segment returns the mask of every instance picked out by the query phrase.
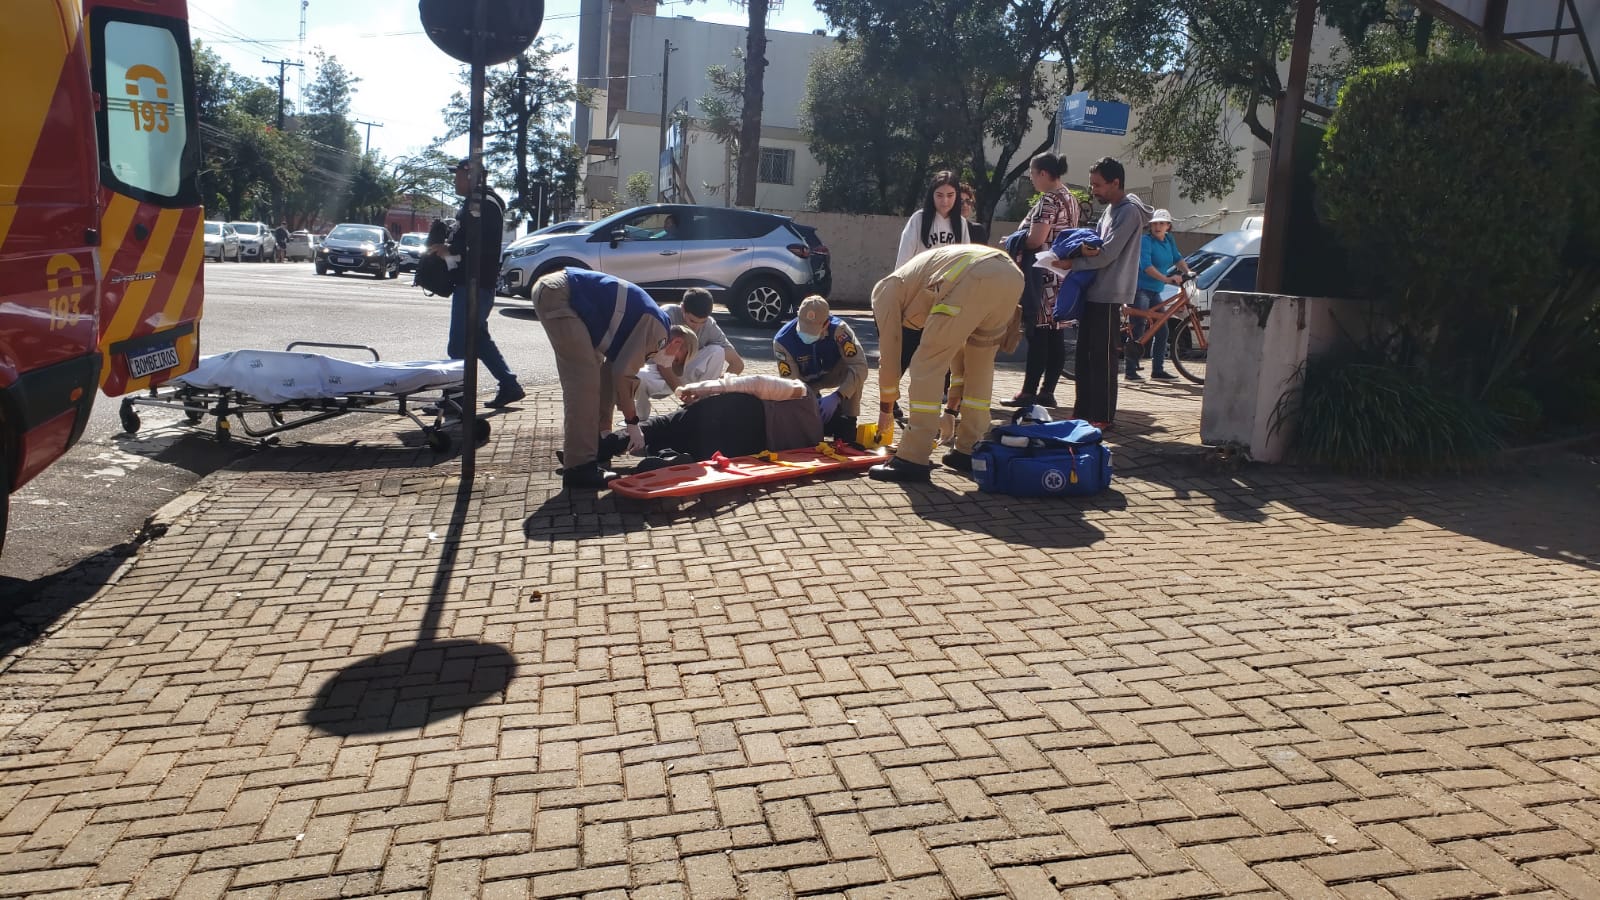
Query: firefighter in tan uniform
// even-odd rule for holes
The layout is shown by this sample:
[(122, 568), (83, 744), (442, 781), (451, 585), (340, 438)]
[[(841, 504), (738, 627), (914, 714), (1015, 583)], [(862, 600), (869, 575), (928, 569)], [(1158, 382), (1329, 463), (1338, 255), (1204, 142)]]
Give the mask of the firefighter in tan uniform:
[(989, 426), (995, 353), (1011, 332), (1025, 277), (1002, 249), (960, 243), (938, 247), (919, 254), (875, 285), (871, 300), (879, 338), (880, 434), (892, 427), (892, 408), (898, 396), (901, 326), (922, 331), (921, 343), (909, 364), (909, 422), (892, 461), (871, 468), (871, 478), (890, 481), (928, 481), (932, 467), (929, 459), (938, 434), (945, 374), (959, 356), (964, 379), (961, 416), (953, 450), (942, 459), (950, 467), (970, 472), (972, 448)]

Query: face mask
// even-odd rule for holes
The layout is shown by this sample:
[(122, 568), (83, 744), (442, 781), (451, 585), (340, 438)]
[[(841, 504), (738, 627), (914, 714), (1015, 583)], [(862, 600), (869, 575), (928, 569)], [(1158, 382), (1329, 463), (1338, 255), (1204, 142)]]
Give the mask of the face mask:
[(822, 335), (820, 332), (816, 334), (809, 334), (802, 331), (797, 328), (796, 333), (802, 342), (807, 345), (813, 344), (820, 340)]

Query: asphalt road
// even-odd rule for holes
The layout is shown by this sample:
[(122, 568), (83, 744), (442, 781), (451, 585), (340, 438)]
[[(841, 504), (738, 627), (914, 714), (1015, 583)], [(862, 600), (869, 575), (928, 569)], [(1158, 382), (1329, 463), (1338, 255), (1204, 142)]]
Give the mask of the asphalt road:
[[(220, 444), (211, 437), (215, 420), (207, 416), (201, 429), (187, 427), (179, 413), (147, 407), (138, 408), (143, 425), (135, 436), (122, 433), (118, 400), (99, 396), (84, 437), (70, 453), (11, 497), (11, 523), (0, 563), (0, 605), (31, 595), (50, 576), (91, 581), (109, 576), (117, 559), (105, 551), (131, 541), (151, 513), (215, 470), (254, 450), (238, 443)], [(261, 264), (207, 263), (205, 312), (200, 331), (203, 355), (238, 349), (280, 349), (296, 339), (371, 345), (388, 361), (443, 358), (448, 329), (449, 303), (410, 285), (410, 276), (380, 281), (364, 276), (316, 276), (309, 263)], [(554, 355), (527, 301), (501, 298), (491, 317), (491, 333), (525, 385), (555, 381)], [(771, 371), (770, 332), (734, 326), (725, 311), (717, 318), (756, 372)], [(370, 418), (344, 417), (282, 434), (283, 442), (326, 440), (342, 429), (374, 421)], [(877, 344), (867, 316), (850, 316), (867, 347)], [(480, 387), (492, 394), (493, 380), (480, 370)]]

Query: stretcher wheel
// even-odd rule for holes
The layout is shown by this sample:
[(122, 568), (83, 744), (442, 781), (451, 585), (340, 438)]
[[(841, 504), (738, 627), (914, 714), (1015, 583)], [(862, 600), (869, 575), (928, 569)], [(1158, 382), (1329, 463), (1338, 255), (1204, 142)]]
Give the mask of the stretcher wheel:
[(446, 453), (452, 448), (452, 441), (449, 435), (442, 430), (429, 428), (426, 432), (426, 442), (429, 448), (438, 453)]
[(281, 412), (277, 410), (271, 410), (269, 413), (269, 417), (274, 425), (281, 426), (285, 424), (285, 419)]
[(203, 408), (187, 407), (184, 414), (189, 424), (194, 425), (198, 424), (202, 421), (205, 411)]
[(141, 424), (141, 419), (134, 409), (131, 397), (123, 400), (119, 410), (120, 420), (124, 432), (131, 435), (139, 431)]
[(216, 440), (220, 443), (227, 443), (231, 441), (231, 423), (225, 418), (219, 416), (216, 428)]
[(473, 426), (473, 434), (475, 441), (479, 444), (485, 443), (489, 439), (491, 427), (488, 421), (484, 419), (475, 419)]

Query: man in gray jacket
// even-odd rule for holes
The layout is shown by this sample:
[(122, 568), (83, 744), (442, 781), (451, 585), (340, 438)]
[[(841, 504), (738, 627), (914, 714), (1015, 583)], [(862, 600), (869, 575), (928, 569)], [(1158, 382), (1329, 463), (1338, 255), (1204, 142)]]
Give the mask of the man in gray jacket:
[(1120, 338), (1121, 306), (1132, 302), (1136, 293), (1142, 236), (1153, 210), (1125, 189), (1125, 169), (1119, 161), (1106, 157), (1090, 166), (1090, 189), (1097, 203), (1105, 205), (1097, 227), (1103, 244), (1100, 254), (1056, 262), (1059, 268), (1099, 272), (1084, 294), (1085, 303), (1079, 325), (1076, 359), (1076, 398), (1073, 417), (1088, 420), (1104, 428), (1114, 424), (1117, 400), (1116, 353)]

